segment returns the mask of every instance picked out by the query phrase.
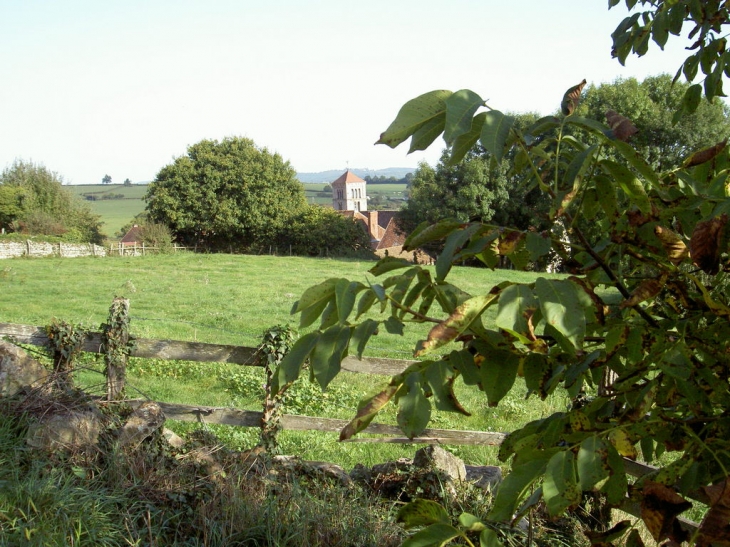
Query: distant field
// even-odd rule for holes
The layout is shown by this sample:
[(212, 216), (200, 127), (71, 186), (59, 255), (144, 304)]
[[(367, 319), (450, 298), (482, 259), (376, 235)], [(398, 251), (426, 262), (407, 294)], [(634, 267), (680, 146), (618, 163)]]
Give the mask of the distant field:
[[(97, 199), (87, 201), (93, 212), (101, 216), (103, 223), (102, 231), (111, 239), (117, 239), (117, 233), (124, 225), (129, 223), (135, 216), (144, 210), (145, 206), (143, 198), (147, 190), (147, 185), (138, 185), (126, 186), (118, 184), (102, 185), (70, 185), (66, 187), (84, 200), (88, 195)], [(119, 194), (124, 195), (124, 199), (102, 199), (104, 195)]]

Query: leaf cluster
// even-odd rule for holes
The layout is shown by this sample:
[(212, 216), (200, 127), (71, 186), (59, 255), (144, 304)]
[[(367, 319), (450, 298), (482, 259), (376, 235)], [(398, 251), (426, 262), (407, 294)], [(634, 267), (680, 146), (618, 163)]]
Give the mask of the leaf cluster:
[[(307, 290), (291, 311), (300, 314), (301, 327), (317, 326), (295, 344), (274, 375), (276, 386), (297, 380), (306, 359), (311, 363), (310, 378), (325, 389), (339, 371), (341, 360), (350, 353), (361, 357), (370, 339), (382, 329), (397, 334), (416, 323), (426, 334), (413, 350), (420, 360), (363, 400), (340, 436), (345, 440), (365, 428), (389, 401), (398, 405), (398, 424), (411, 439), (424, 430), (434, 409), (468, 414), (455, 395), (457, 381), (483, 391), (488, 405), (497, 405), (522, 376), (531, 396), (545, 398), (560, 385), (574, 398), (573, 406), (511, 432), (498, 455), (513, 468), (499, 489), (489, 520), (508, 524), (542, 502), (553, 516), (580, 505), (584, 492), (599, 492), (610, 506), (621, 506), (630, 496), (642, 505), (649, 520), (661, 523), (652, 529), (656, 539), (686, 540), (674, 523), (679, 511), (653, 498), (673, 492), (682, 499), (698, 488), (724, 481), (730, 464), (729, 371), (727, 364), (730, 306), (725, 294), (726, 272), (730, 267), (726, 234), (730, 156), (724, 142), (686, 157), (678, 167), (660, 174), (628, 143), (632, 132), (615, 130), (630, 120), (618, 112), (613, 114), (614, 128), (579, 115), (579, 97), (585, 81), (565, 91), (562, 115), (543, 117), (522, 131), (515, 126), (513, 117), (495, 110), (476, 113), (484, 104), (473, 91), (428, 93), (408, 102), (379, 141), (394, 146), (410, 137), (415, 148), (443, 132), (455, 158), (478, 142), (495, 158), (512, 158), (512, 169), (524, 171), (524, 184), (536, 186), (549, 200), (550, 229), (539, 232), (477, 222), (444, 221), (424, 224), (411, 233), (404, 247), (411, 250), (438, 240), (444, 245), (433, 270), (396, 259), (383, 259), (369, 271), (378, 282), (329, 279)], [(553, 251), (575, 275), (561, 278), (538, 277), (528, 284), (505, 281), (476, 295), (468, 294), (447, 280), (453, 264), (474, 258), (493, 268), (503, 259), (521, 269)], [(624, 461), (639, 458), (660, 464), (657, 471), (632, 485)], [(706, 537), (718, 539), (725, 533), (709, 520), (699, 530)], [(588, 222), (596, 227), (600, 237), (589, 240), (580, 228)], [(493, 323), (483, 320), (487, 309), (497, 312)]]

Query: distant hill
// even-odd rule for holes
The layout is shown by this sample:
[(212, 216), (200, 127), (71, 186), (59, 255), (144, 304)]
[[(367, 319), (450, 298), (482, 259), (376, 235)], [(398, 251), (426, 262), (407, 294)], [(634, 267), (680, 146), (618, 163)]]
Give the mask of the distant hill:
[[(398, 179), (405, 177), (406, 174), (415, 172), (415, 168), (400, 168), (394, 167), (374, 170), (365, 168), (353, 168), (349, 170), (362, 178), (368, 175), (372, 177), (379, 176), (390, 177), (394, 177)], [(303, 183), (320, 183), (324, 182), (331, 183), (344, 173), (344, 169), (331, 170), (313, 173), (297, 173), (298, 180)]]

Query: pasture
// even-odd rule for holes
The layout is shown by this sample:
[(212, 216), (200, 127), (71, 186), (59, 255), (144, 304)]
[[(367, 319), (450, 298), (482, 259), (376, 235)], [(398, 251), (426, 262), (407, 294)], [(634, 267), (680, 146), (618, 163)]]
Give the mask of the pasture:
[[(297, 326), (298, 317), (292, 317), (289, 310), (306, 288), (334, 276), (363, 281), (375, 279), (366, 271), (374, 264), (364, 261), (241, 255), (199, 255), (185, 253), (167, 256), (18, 260), (8, 260), (0, 264), (0, 321), (41, 326), (49, 324), (52, 318), (82, 324), (95, 331), (106, 320), (112, 297), (119, 295), (131, 299), (131, 333), (139, 337), (257, 346), (265, 329), (282, 323)], [(262, 382), (261, 371), (229, 365), (208, 365), (183, 362), (156, 362), (134, 359), (130, 369), (131, 392), (174, 403), (226, 406), (259, 410), (258, 387)], [(470, 418), (435, 412), (432, 427), (497, 431), (508, 431), (520, 424), (564, 407), (567, 400), (559, 394), (545, 400), (523, 404), (524, 390), (513, 393), (497, 408), (488, 408), (484, 396), (468, 387), (459, 386), (459, 395), (474, 415)], [(390, 458), (412, 455), (413, 448), (394, 445), (338, 444), (334, 433), (284, 432), (282, 439), (283, 451), (316, 460), (327, 460), (350, 467), (357, 463), (371, 464)], [(294, 413), (351, 419), (360, 396), (387, 381), (384, 377), (342, 374), (326, 395), (304, 380), (294, 405)], [(504, 279), (530, 281), (536, 274), (501, 270), (455, 268), (452, 279), (470, 293), (485, 292)], [(417, 324), (402, 337), (380, 333), (370, 343), (366, 356), (410, 359), (417, 340), (425, 336), (428, 328)], [(230, 445), (241, 448), (255, 444), (256, 431), (220, 426), (215, 432)], [(458, 447), (453, 450), (470, 463), (496, 463), (495, 447)], [(197, 426), (178, 422), (172, 427), (181, 433)], [(88, 373), (86, 383), (100, 383), (99, 374)], [(381, 421), (394, 423), (394, 410), (388, 410)], [(102, 365), (89, 362), (87, 366), (98, 369)]]

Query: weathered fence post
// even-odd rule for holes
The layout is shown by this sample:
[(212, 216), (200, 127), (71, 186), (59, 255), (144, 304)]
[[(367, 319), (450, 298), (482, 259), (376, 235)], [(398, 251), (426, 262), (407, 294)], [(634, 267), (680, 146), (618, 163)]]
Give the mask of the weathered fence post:
[(87, 333), (82, 327), (54, 319), (50, 325), (46, 326), (46, 334), (48, 338), (48, 345), (53, 363), (54, 376), (53, 380), (56, 387), (62, 390), (72, 389), (74, 387), (72, 375), (75, 358), (81, 350)]
[(102, 326), (102, 340), (105, 356), (105, 372), (107, 379), (107, 399), (111, 401), (117, 399), (123, 395), (126, 374), (127, 358), (133, 347), (129, 333), (129, 300), (121, 297), (116, 297), (110, 308), (108, 322)]

